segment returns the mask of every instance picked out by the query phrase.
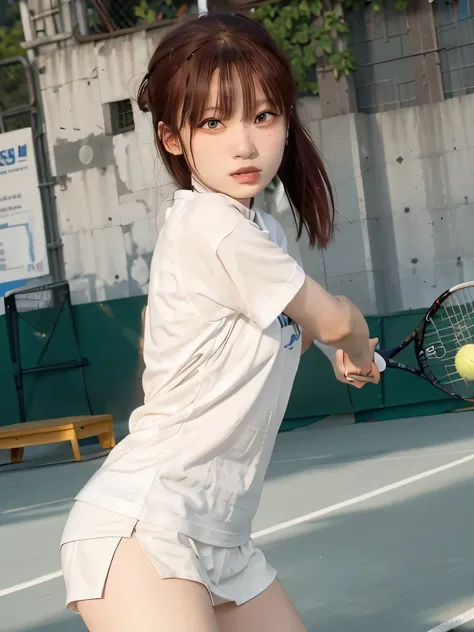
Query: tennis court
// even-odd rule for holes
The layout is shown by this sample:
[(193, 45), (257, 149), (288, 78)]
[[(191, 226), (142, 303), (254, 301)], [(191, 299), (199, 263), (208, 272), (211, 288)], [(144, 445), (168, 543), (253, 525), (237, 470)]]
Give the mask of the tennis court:
[[(474, 413), (466, 412), (435, 417), (352, 425), (350, 418), (334, 418), (300, 430), (279, 435), (254, 528), (255, 541), (263, 548), (294, 600), (310, 631), (345, 632), (352, 630), (395, 632), (466, 632), (474, 630)], [(59, 571), (59, 538), (74, 494), (101, 464), (94, 445), (83, 450), (87, 458), (81, 463), (67, 463), (31, 468), (33, 462), (70, 459), (67, 446), (27, 449), (23, 466), (0, 466), (0, 631), (77, 632), (85, 629), (79, 617), (64, 611), (64, 590)]]

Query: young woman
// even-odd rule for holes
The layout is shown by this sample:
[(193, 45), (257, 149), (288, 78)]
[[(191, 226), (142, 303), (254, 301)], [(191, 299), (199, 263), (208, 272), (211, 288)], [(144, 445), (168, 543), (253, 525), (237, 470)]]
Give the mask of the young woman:
[(159, 154), (179, 187), (157, 243), (152, 263), (144, 338), (144, 404), (131, 414), (129, 435), (116, 446), (94, 476), (78, 494), (64, 530), (61, 545), (68, 608), (80, 613), (90, 632), (304, 632), (304, 625), (261, 551), (252, 544), (251, 527), (276, 436), (288, 402), (302, 347), (316, 340), (338, 348), (334, 369), (339, 380), (355, 374), (355, 386), (380, 380), (373, 359), (375, 340), (369, 340), (367, 324), (359, 310), (347, 299), (333, 296), (311, 279), (287, 253), (283, 231), (274, 219), (253, 208), (253, 199), (278, 175), (312, 244), (326, 247), (333, 229), (332, 193), (320, 156), (298, 118), (296, 89), (289, 62), (263, 28), (249, 19), (236, 15), (210, 15), (186, 21), (164, 37), (152, 58), (137, 99), (142, 110), (151, 111)]

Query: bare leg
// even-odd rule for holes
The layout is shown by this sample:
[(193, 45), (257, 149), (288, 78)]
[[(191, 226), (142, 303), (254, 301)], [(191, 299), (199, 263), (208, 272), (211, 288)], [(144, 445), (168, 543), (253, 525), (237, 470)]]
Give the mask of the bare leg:
[(289, 597), (279, 581), (275, 580), (268, 589), (253, 599), (240, 606), (230, 603), (217, 606), (215, 610), (220, 632), (306, 632), (306, 628)]
[(130, 632), (134, 630), (142, 632), (157, 632), (161, 630), (168, 632), (219, 632), (209, 594), (205, 586), (196, 582), (182, 579), (161, 579), (155, 567), (144, 552), (137, 538), (124, 538), (120, 542), (111, 565), (102, 599), (86, 600), (78, 603), (78, 609), (87, 627), (90, 632)]

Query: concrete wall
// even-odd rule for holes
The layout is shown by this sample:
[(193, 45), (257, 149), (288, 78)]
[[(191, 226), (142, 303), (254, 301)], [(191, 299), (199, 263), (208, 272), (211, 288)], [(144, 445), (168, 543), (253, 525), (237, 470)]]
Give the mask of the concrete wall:
[[(309, 247), (305, 235), (297, 246), (292, 215), (285, 197), (270, 196), (262, 203), (278, 217), (290, 237), (290, 250), (301, 259), (308, 273), (334, 293), (346, 294), (368, 314), (391, 312), (427, 306), (443, 288), (473, 277), (474, 252), (470, 242), (473, 227), (474, 182), (469, 165), (474, 153), (474, 96), (465, 96), (444, 102), (374, 114), (352, 114), (323, 119), (318, 98), (304, 98), (301, 105), (304, 118), (327, 163), (336, 192), (338, 208), (336, 238), (325, 253)], [(40, 47), (41, 86), (53, 172), (57, 179), (56, 195), (67, 276), (75, 304), (147, 294), (149, 265), (161, 217), (171, 201), (174, 186), (156, 155), (150, 117), (139, 112), (133, 99), (148, 60), (163, 31), (158, 29), (85, 44), (70, 40), (59, 45)], [(112, 136), (106, 133), (108, 104), (131, 97), (136, 130)]]
[(324, 284), (331, 293), (347, 295), (355, 301), (365, 313), (375, 314), (378, 310), (376, 299), (374, 274), (372, 268), (369, 234), (369, 222), (365, 206), (362, 174), (366, 168), (363, 157), (361, 160), (354, 114), (324, 119), (317, 119), (318, 110), (308, 98), (302, 104), (308, 128), (323, 156), (334, 187), (337, 209), (335, 238), (326, 251), (309, 248), (307, 239), (304, 234), (299, 245), (305, 271), (319, 282)]
[[(134, 98), (150, 57), (163, 31), (156, 30), (93, 43), (81, 44), (71, 41), (59, 47), (41, 48), (41, 87), (53, 173), (58, 181), (56, 189), (59, 222), (63, 243), (67, 278), (70, 282), (73, 301), (79, 303), (132, 296), (147, 292), (149, 263), (157, 235), (156, 223), (158, 211), (170, 200), (174, 188), (156, 155), (150, 117), (141, 113), (136, 106)], [(109, 103), (131, 98), (135, 123), (135, 131), (113, 135), (106, 134)]]
[(474, 229), (474, 182), (471, 165), (474, 157), (474, 96), (465, 96), (436, 104), (363, 117), (356, 114), (355, 121), (359, 146), (367, 148), (366, 171), (363, 177), (373, 268), (379, 271), (381, 284), (377, 290), (377, 303), (383, 311), (389, 312), (427, 306), (446, 288), (474, 278), (474, 248), (471, 237)]
[[(310, 99), (303, 103), (308, 126), (325, 159), (335, 189), (338, 209), (335, 239), (326, 251), (310, 250), (304, 236), (298, 246), (307, 272), (333, 292), (347, 295), (367, 314), (382, 314), (427, 307), (446, 288), (474, 278), (474, 180), (471, 167), (474, 156), (474, 94), (435, 104), (370, 115), (354, 114), (318, 120), (319, 107)], [(274, 210), (287, 230), (291, 231), (290, 209), (283, 203)]]

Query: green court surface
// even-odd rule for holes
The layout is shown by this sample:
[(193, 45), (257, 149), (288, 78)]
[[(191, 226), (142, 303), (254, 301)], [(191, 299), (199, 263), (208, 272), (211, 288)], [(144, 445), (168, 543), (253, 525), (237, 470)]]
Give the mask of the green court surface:
[[(254, 538), (278, 573), (303, 617), (309, 631), (340, 632), (357, 629), (366, 632), (467, 632), (474, 629), (474, 508), (474, 413), (462, 413), (370, 423), (350, 423), (354, 417), (339, 417), (279, 435), (265, 485), (261, 506), (254, 524)], [(84, 446), (85, 461), (78, 463), (67, 462), (71, 457), (68, 446), (25, 450), (25, 463), (18, 466), (0, 466), (0, 630), (7, 632), (79, 632), (85, 629), (79, 617), (64, 610), (65, 593), (59, 570), (59, 539), (73, 496), (103, 461), (96, 445)]]

